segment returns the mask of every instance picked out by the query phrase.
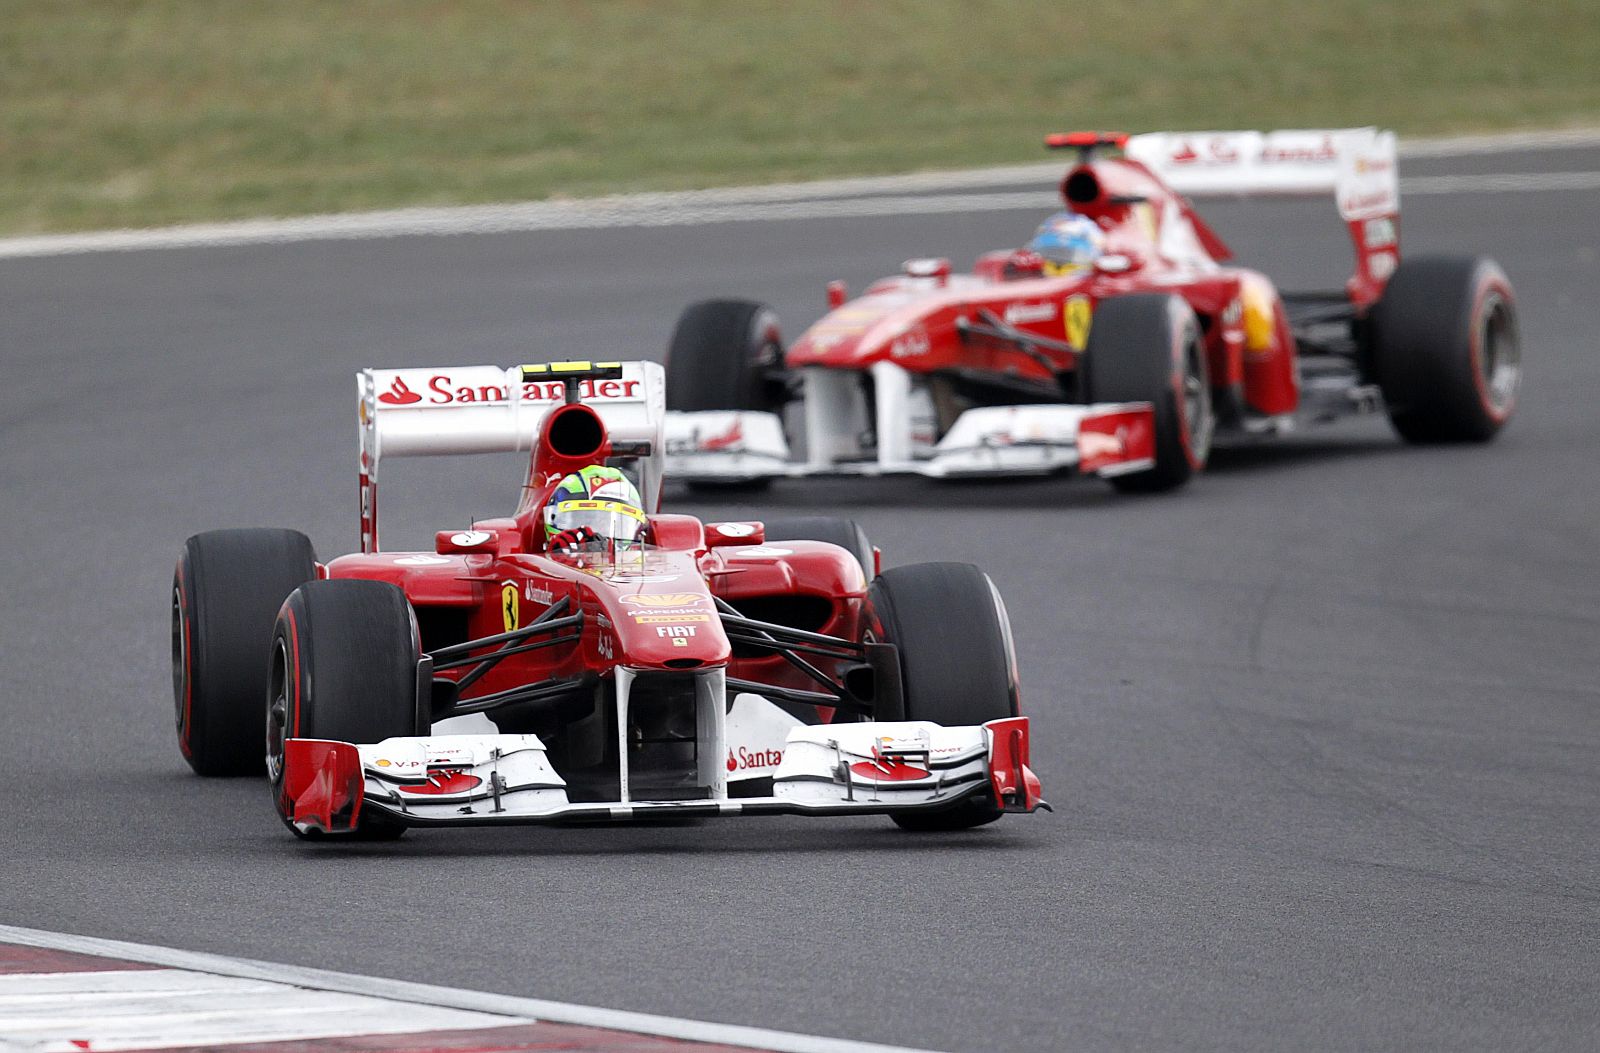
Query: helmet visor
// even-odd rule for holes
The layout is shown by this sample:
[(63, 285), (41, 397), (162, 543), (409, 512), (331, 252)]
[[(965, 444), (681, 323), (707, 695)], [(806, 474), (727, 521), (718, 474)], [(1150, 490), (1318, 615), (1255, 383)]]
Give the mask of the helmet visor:
[(622, 502), (606, 500), (569, 500), (558, 503), (548, 511), (547, 522), (551, 532), (558, 532), (587, 528), (600, 538), (621, 542), (634, 542), (642, 538), (646, 525), (646, 518), (641, 509)]

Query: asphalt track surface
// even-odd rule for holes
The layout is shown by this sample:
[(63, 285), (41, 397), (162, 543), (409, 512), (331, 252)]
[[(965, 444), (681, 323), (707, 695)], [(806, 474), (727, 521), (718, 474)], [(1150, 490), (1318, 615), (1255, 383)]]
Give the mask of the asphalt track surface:
[[(982, 563), (1002, 588), (1016, 627), (1037, 766), (1056, 812), (959, 835), (909, 837), (882, 820), (732, 820), (691, 826), (422, 832), (391, 846), (307, 847), (283, 832), (258, 781), (198, 781), (180, 761), (171, 733), (167, 587), (183, 537), (209, 527), (280, 524), (305, 529), (325, 558), (355, 544), (355, 369), (659, 353), (684, 302), (727, 293), (770, 299), (795, 332), (819, 311), (826, 278), (862, 284), (914, 254), (971, 255), (1025, 239), (1038, 213), (862, 218), (128, 253), (0, 261), (0, 479), (3, 483), (0, 922), (608, 1007), (941, 1049), (1594, 1048), (1600, 1041), (1600, 556), (1600, 214), (1593, 191), (1420, 195), (1404, 205), (1407, 250), (1475, 250), (1498, 256), (1520, 291), (1528, 374), (1517, 419), (1487, 448), (1407, 449), (1379, 418), (1346, 423), (1270, 448), (1218, 455), (1213, 471), (1182, 494), (1124, 499), (1093, 482), (937, 485), (919, 480), (779, 485), (762, 503), (709, 505), (673, 492), (668, 506), (727, 518), (770, 510), (854, 514), (894, 563), (953, 558)], [(396, 463), (384, 479), (390, 547), (509, 508), (518, 465), (489, 460)], [(1334, 285), (1346, 259), (1329, 203), (1215, 205), (1207, 213), (1241, 253), (1292, 287)], [(1406, 174), (1598, 169), (1600, 151), (1420, 160)]]

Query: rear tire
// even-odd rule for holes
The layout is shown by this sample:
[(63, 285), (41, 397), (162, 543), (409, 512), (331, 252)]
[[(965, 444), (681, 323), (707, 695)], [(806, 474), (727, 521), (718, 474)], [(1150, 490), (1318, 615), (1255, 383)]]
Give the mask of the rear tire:
[[(958, 563), (928, 563), (888, 569), (871, 584), (868, 601), (882, 638), (899, 649), (906, 720), (929, 720), (942, 726), (970, 726), (1018, 715), (1018, 685), (1011, 633), (1002, 601), (988, 577), (974, 565)], [(966, 829), (994, 821), (1004, 814), (987, 790), (948, 809), (897, 814), (891, 817), (902, 828), (915, 831), (945, 831)]]
[(1373, 310), (1371, 321), (1371, 363), (1395, 431), (1411, 443), (1482, 442), (1492, 439), (1513, 413), (1522, 372), (1514, 292), (1497, 263), (1482, 257), (1418, 257), (1402, 261)]
[[(665, 359), (666, 407), (669, 411), (747, 410), (781, 413), (788, 394), (782, 378), (783, 352), (777, 315), (764, 304), (739, 300), (708, 300), (689, 305), (678, 319)], [(690, 489), (709, 491), (759, 491), (770, 486), (770, 478), (719, 482), (698, 480), (688, 484)]]
[(1154, 405), (1156, 462), (1153, 468), (1110, 478), (1111, 485), (1123, 492), (1163, 492), (1179, 487), (1205, 466), (1215, 423), (1205, 356), (1198, 321), (1185, 300), (1171, 294), (1134, 294), (1102, 300), (1095, 311), (1083, 362), (1085, 398), (1089, 402), (1148, 402)]
[(263, 768), (260, 729), (261, 704), (267, 692), (269, 659), (274, 620), (285, 598), (294, 588), (316, 577), (315, 553), (306, 535), (287, 529), (238, 529), (207, 532), (188, 538), (176, 567), (172, 589), (172, 649), (176, 731), (180, 750), (193, 771), (202, 776), (261, 775)]
[[(305, 836), (289, 822), (280, 793), (286, 737), (327, 739), (365, 745), (393, 737), (428, 734), (418, 697), (417, 670), (420, 654), (416, 621), (403, 591), (388, 583), (359, 580), (313, 581), (294, 591), (283, 605), (274, 633), (266, 725), (268, 765), (281, 818), (297, 835)], [(406, 827), (382, 816), (359, 816), (356, 836), (377, 839), (398, 838)]]
[(874, 577), (876, 561), (873, 547), (863, 529), (853, 519), (821, 516), (803, 516), (769, 520), (764, 522), (764, 537), (767, 542), (806, 540), (830, 543), (852, 552), (869, 583)]

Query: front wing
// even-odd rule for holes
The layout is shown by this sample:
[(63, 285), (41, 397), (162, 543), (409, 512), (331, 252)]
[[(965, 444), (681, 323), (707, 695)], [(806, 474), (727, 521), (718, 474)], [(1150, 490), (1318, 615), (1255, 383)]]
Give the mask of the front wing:
[(692, 482), (738, 482), (785, 477), (912, 474), (938, 478), (1044, 475), (1066, 470), (1107, 477), (1148, 469), (1155, 463), (1154, 413), (1150, 403), (1082, 405), (1052, 404), (982, 407), (967, 410), (937, 443), (919, 444), (908, 438), (893, 442), (881, 431), (876, 451), (854, 447), (855, 428), (826, 433), (812, 419), (806, 460), (794, 459), (778, 414), (758, 411), (669, 412), (666, 417), (666, 476)]
[(371, 745), (312, 739), (288, 739), (278, 792), (280, 813), (300, 832), (354, 833), (364, 816), (378, 816), (410, 826), (532, 824), (783, 814), (814, 815), (887, 814), (948, 808), (971, 796), (988, 794), (1008, 812), (1031, 812), (1042, 805), (1039, 781), (1029, 767), (1029, 719), (1018, 716), (967, 727), (945, 727), (922, 721), (799, 726), (790, 730), (769, 797), (571, 802), (563, 779), (548, 762), (542, 742), (534, 735), (476, 735), (393, 738)]

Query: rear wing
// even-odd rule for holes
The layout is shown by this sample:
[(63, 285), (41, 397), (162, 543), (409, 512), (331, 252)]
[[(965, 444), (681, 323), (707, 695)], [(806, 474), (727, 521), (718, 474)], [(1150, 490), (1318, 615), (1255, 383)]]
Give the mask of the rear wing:
[(1176, 191), (1187, 196), (1292, 196), (1332, 194), (1355, 247), (1356, 270), (1347, 287), (1353, 302), (1362, 307), (1375, 301), (1398, 264), (1399, 195), (1395, 133), (1368, 127), (1356, 129), (1154, 133), (1129, 136), (1123, 147), (1125, 156), (1140, 163)]
[(576, 396), (599, 414), (613, 442), (648, 443), (649, 452), (638, 459), (637, 482), (647, 508), (656, 508), (661, 487), (665, 409), (663, 367), (655, 362), (629, 362), (592, 369), (588, 363), (556, 363), (535, 367), (482, 366), (361, 370), (357, 375), (359, 398), (361, 552), (376, 552), (379, 548), (377, 486), (382, 458), (531, 451), (547, 413), (566, 402), (568, 383), (560, 377), (577, 377)]

